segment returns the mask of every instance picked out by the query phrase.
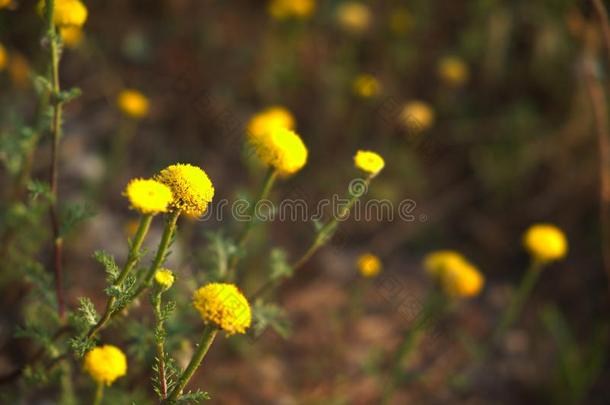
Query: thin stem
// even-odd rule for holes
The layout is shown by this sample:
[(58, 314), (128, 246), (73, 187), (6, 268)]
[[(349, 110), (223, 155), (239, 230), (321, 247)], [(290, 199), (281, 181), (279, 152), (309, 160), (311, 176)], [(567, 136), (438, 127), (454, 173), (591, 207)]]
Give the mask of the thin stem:
[(182, 374), (167, 400), (168, 404), (178, 399), (195, 372), (198, 368), (213, 342), (218, 330), (216, 327), (207, 325), (205, 328), (196, 352), (194, 354), (188, 366)]
[(97, 385), (94, 398), (93, 405), (101, 405), (103, 399), (104, 391), (104, 385), (102, 382), (98, 382)]
[(151, 298), (156, 325), (155, 326), (155, 342), (158, 360), (157, 365), (158, 379), (160, 387), (161, 396), (164, 401), (167, 397), (167, 382), (165, 368), (165, 349), (164, 351), (165, 335), (164, 320), (162, 315), (161, 306), (162, 289), (158, 289), (152, 293)]

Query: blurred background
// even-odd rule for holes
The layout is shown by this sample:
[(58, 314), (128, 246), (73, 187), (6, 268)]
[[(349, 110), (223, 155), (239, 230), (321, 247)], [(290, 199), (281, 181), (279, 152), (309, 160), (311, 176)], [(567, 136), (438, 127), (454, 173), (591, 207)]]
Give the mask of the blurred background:
[[(216, 198), (232, 201), (258, 187), (265, 171), (244, 151), (246, 125), (254, 113), (278, 104), (293, 112), (297, 130), (310, 150), (306, 169), (278, 184), (272, 198), (302, 198), (312, 205), (333, 194), (343, 195), (356, 175), (351, 159), (357, 149), (372, 149), (386, 158), (386, 168), (372, 184), (365, 198), (387, 199), (396, 206), (405, 199), (413, 201), (412, 220), (346, 221), (330, 245), (322, 249), (277, 295), (293, 326), (288, 340), (271, 331), (247, 344), (224, 341), (200, 373), (201, 385), (214, 394), (212, 403), (343, 404), (375, 404), (379, 397), (378, 377), (431, 285), (421, 267), (421, 257), (431, 250), (447, 248), (462, 251), (486, 276), (485, 291), (442, 322), (439, 330), (426, 336), (411, 365), (419, 376), (397, 393), (395, 403), (569, 403), (610, 404), (607, 342), (608, 290), (601, 257), (598, 138), (587, 85), (607, 88), (607, 65), (600, 27), (590, 3), (563, 0), (521, 1), (484, 0), (428, 1), (323, 1), (110, 0), (85, 2), (90, 14), (81, 37), (65, 48), (61, 68), (62, 88), (80, 87), (82, 95), (66, 106), (61, 152), (60, 193), (62, 204), (79, 204), (96, 213), (64, 242), (68, 304), (74, 306), (79, 296), (90, 295), (99, 309), (105, 300), (99, 287), (105, 277), (90, 255), (100, 247), (123, 258), (130, 224), (136, 217), (121, 194), (130, 177), (147, 177), (173, 162), (193, 163), (206, 169), (216, 188)], [(11, 10), (0, 10), (0, 41), (7, 54), (0, 75), (0, 182), (8, 195), (8, 180), (27, 158), (28, 134), (19, 129), (37, 118), (36, 74), (44, 74), (46, 64), (41, 48), (43, 25), (33, 1), (22, 0)], [(501, 349), (469, 375), (468, 385), (454, 376), (470, 364), (466, 341), (484, 340), (529, 264), (520, 239), (523, 232), (533, 222), (552, 222), (564, 229), (570, 244), (568, 257), (545, 270), (521, 320), (510, 330)], [(15, 311), (28, 287), (11, 274), (16, 257), (3, 252), (0, 339), (7, 350), (0, 355), (0, 368), (10, 370), (31, 349), (28, 341), (11, 341), (15, 323), (21, 323), (23, 314)], [(253, 269), (243, 288), (255, 290), (268, 247), (280, 244), (295, 258), (312, 239), (313, 225), (289, 220), (256, 228), (247, 265)], [(198, 274), (205, 266), (205, 231), (222, 228), (231, 233), (240, 227), (227, 217), (184, 223), (171, 260), (178, 274)], [(132, 119), (118, 108), (116, 98), (123, 89), (136, 89), (147, 97), (151, 108), (144, 118)], [(385, 267), (378, 279), (361, 281), (355, 262), (364, 251), (380, 255)], [(33, 178), (46, 181), (51, 142), (43, 137), (31, 161)], [(17, 240), (18, 251), (49, 254), (31, 240), (48, 238), (45, 215), (25, 240)], [(352, 311), (354, 285), (363, 287), (363, 310)], [(3, 203), (3, 220), (8, 222), (16, 208)], [(400, 293), (386, 293), (387, 282), (400, 286)], [(586, 369), (575, 378), (569, 370)]]

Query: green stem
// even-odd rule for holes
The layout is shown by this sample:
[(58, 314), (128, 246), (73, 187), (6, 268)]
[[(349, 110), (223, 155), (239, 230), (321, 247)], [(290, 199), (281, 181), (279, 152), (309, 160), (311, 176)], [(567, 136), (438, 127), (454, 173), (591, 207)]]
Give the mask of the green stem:
[(94, 398), (93, 405), (101, 405), (103, 399), (104, 391), (104, 386), (102, 382), (99, 382), (97, 385)]
[(155, 326), (155, 342), (158, 362), (157, 367), (159, 385), (161, 396), (163, 400), (167, 398), (167, 382), (165, 368), (165, 352), (164, 348), (165, 338), (165, 331), (161, 308), (161, 298), (163, 290), (160, 288), (156, 288), (151, 295), (151, 301), (155, 318), (156, 325)]
[(200, 365), (203, 359), (207, 353), (218, 331), (219, 330), (215, 327), (207, 325), (205, 328), (196, 352), (194, 354), (189, 364), (180, 377), (175, 387), (168, 398), (166, 403), (171, 403), (177, 400), (182, 394), (183, 390), (193, 375)]

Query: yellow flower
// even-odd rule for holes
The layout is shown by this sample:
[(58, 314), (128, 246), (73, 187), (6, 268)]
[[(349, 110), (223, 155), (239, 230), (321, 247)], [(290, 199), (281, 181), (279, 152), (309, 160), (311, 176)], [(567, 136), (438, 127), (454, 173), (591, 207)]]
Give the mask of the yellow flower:
[(162, 268), (158, 270), (157, 270), (154, 277), (155, 281), (165, 290), (170, 288), (173, 284), (175, 280), (175, 278), (172, 271), (168, 269)]
[(156, 176), (156, 180), (170, 187), (173, 195), (173, 201), (170, 203), (173, 208), (181, 210), (186, 214), (193, 217), (197, 217), (203, 215), (207, 209), (208, 204), (212, 201), (214, 194), (214, 188), (208, 176), (201, 168), (188, 164), (174, 164), (164, 169)]
[(0, 45), (0, 71), (1, 71), (6, 67), (8, 59), (7, 53), (5, 48), (1, 43)]
[(293, 115), (286, 108), (279, 106), (272, 106), (254, 115), (250, 120), (247, 126), (247, 136), (252, 140), (260, 138), (267, 134), (276, 128), (285, 128), (293, 130), (295, 126), (295, 121)]
[(433, 125), (435, 118), (435, 114), (432, 108), (426, 103), (422, 101), (411, 101), (403, 106), (400, 117), (403, 124), (407, 129), (417, 132), (425, 130), (429, 128)]
[(451, 250), (440, 250), (428, 254), (424, 259), (424, 267), (426, 271), (433, 279), (437, 281), (444, 292), (451, 297), (469, 297), (477, 295), (484, 285), (484, 278), (477, 268), (459, 253)]
[(455, 57), (445, 57), (439, 61), (438, 70), (439, 75), (444, 82), (451, 86), (457, 87), (467, 81), (469, 77), (469, 72), (468, 67), (462, 59)]
[(536, 224), (529, 228), (524, 235), (523, 240), (524, 246), (535, 259), (542, 262), (547, 262), (561, 259), (567, 254), (568, 246), (567, 240), (563, 232), (557, 227), (551, 224)]
[(0, 0), (0, 9), (6, 8), (12, 5), (12, 0)]
[(127, 89), (120, 92), (117, 98), (117, 104), (120, 110), (125, 114), (133, 118), (142, 118), (148, 115), (149, 109), (149, 101), (143, 94), (136, 90), (131, 89)]
[(291, 18), (296, 18), (305, 19), (311, 16), (315, 10), (316, 6), (315, 0), (270, 0), (268, 7), (268, 11), (272, 17), (278, 20), (283, 20)]
[(128, 184), (124, 193), (130, 201), (132, 207), (143, 214), (154, 214), (166, 212), (169, 205), (172, 201), (172, 192), (168, 186), (158, 181), (150, 179), (133, 179)]
[[(55, 25), (59, 27), (71, 26), (82, 27), (87, 20), (88, 12), (86, 7), (80, 0), (55, 0), (54, 21)], [(44, 16), (45, 12), (45, 0), (41, 0), (38, 4), (38, 11), (40, 15)]]
[(235, 285), (222, 283), (210, 283), (200, 288), (194, 293), (193, 300), (193, 305), (199, 312), (203, 320), (206, 324), (211, 323), (223, 330), (229, 335), (237, 333), (244, 333), (251, 323), (251, 310), (248, 301)]
[(63, 42), (66, 47), (71, 48), (75, 48), (79, 46), (82, 42), (83, 38), (83, 31), (81, 27), (73, 26), (66, 26), (60, 28), (59, 32)]
[(379, 94), (381, 87), (379, 82), (374, 76), (367, 74), (361, 74), (356, 77), (353, 83), (353, 90), (354, 94), (362, 98), (369, 98), (377, 96)]
[(447, 268), (459, 266), (467, 260), (458, 252), (450, 250), (438, 250), (440, 251), (435, 251), (425, 256), (424, 261), (424, 268), (429, 275), (433, 277), (438, 277)]
[(378, 257), (369, 253), (358, 256), (357, 266), (359, 271), (363, 277), (374, 277), (381, 271), (382, 267), (382, 263)]
[(361, 33), (369, 28), (371, 21), (371, 13), (369, 7), (361, 3), (353, 1), (349, 1), (340, 5), (337, 9), (337, 20), (340, 26), (350, 33)]
[(384, 159), (380, 155), (376, 153), (371, 151), (367, 151), (359, 150), (354, 157), (354, 162), (356, 167), (361, 170), (368, 173), (372, 176), (375, 176), (384, 168), (385, 164)]
[(111, 345), (104, 345), (93, 349), (86, 354), (84, 360), (84, 368), (96, 382), (110, 385), (118, 378), (125, 375), (127, 371), (127, 362), (126, 357), (120, 349)]
[(410, 12), (404, 7), (399, 7), (394, 10), (390, 13), (389, 24), (390, 28), (394, 33), (398, 35), (402, 35), (408, 32), (411, 27), (413, 23), (413, 18)]
[(288, 175), (296, 173), (307, 163), (308, 151), (301, 139), (295, 132), (286, 128), (279, 127), (273, 129), (259, 138), (251, 138), (251, 143), (255, 148), (258, 156), (265, 165), (274, 167), (281, 175)]

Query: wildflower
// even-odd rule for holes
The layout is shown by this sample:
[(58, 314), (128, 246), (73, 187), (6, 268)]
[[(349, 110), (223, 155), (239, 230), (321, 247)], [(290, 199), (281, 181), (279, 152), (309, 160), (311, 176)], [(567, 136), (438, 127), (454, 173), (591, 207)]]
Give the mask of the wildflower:
[(273, 129), (259, 138), (255, 139), (251, 138), (251, 142), (254, 147), (258, 156), (265, 164), (273, 167), (282, 175), (288, 175), (296, 173), (306, 164), (308, 155), (308, 150), (299, 136), (291, 130), (279, 127)]
[(66, 47), (71, 48), (75, 48), (79, 46), (82, 42), (84, 36), (82, 28), (75, 26), (66, 26), (60, 28), (59, 32), (63, 42)]
[(200, 288), (194, 293), (193, 300), (193, 305), (199, 312), (205, 324), (210, 323), (223, 330), (229, 335), (237, 333), (244, 333), (251, 323), (251, 310), (248, 301), (235, 285), (222, 283), (210, 283)]
[(176, 209), (182, 210), (185, 214), (195, 217), (201, 216), (207, 209), (208, 204), (212, 201), (214, 194), (214, 188), (208, 176), (201, 168), (188, 164), (174, 164), (164, 169), (156, 176), (156, 180), (168, 186), (171, 190), (173, 195), (173, 199), (170, 206)]
[(382, 263), (378, 257), (369, 253), (358, 256), (357, 266), (359, 271), (363, 277), (374, 277), (381, 271), (382, 267)]
[(166, 212), (169, 205), (172, 201), (172, 192), (168, 186), (155, 180), (149, 179), (133, 179), (128, 184), (124, 193), (130, 201), (131, 207), (137, 210), (143, 214), (154, 214)]
[(370, 98), (374, 97), (379, 94), (381, 86), (378, 80), (374, 76), (367, 74), (361, 74), (354, 79), (353, 86), (353, 91), (355, 95), (364, 98)]
[(457, 87), (469, 79), (469, 72), (468, 67), (462, 59), (455, 57), (445, 57), (439, 61), (438, 70), (439, 75), (444, 82), (451, 86)]
[(564, 234), (559, 228), (551, 224), (537, 224), (530, 227), (523, 236), (523, 243), (525, 247), (534, 258), (536, 260), (542, 262), (548, 262), (561, 259), (566, 255), (568, 248), (568, 243)]
[(276, 128), (285, 128), (293, 130), (295, 126), (295, 121), (293, 115), (286, 108), (279, 106), (272, 106), (254, 115), (250, 120), (247, 126), (247, 134), (250, 139), (257, 139), (267, 134)]
[(368, 173), (372, 176), (375, 176), (384, 168), (385, 164), (384, 159), (378, 154), (374, 152), (370, 151), (359, 150), (354, 157), (354, 162), (356, 167), (361, 170)]
[(127, 89), (120, 92), (117, 98), (117, 104), (120, 110), (126, 115), (133, 118), (142, 118), (148, 115), (149, 109), (149, 101), (143, 94), (136, 90), (131, 89)]
[(12, 0), (0, 0), (0, 9), (7, 8), (12, 5)]
[(404, 126), (409, 129), (413, 129), (417, 132), (425, 130), (429, 128), (433, 125), (435, 118), (435, 114), (432, 108), (426, 103), (422, 101), (411, 101), (403, 106), (400, 117)]
[(456, 267), (467, 260), (458, 252), (450, 250), (440, 250), (427, 254), (424, 259), (424, 268), (429, 275), (433, 277), (437, 277), (446, 269), (450, 267)]
[(168, 269), (162, 268), (157, 270), (154, 277), (156, 283), (160, 285), (163, 289), (167, 290), (174, 284), (175, 278), (172, 271)]
[(7, 53), (4, 46), (1, 43), (0, 45), (0, 71), (1, 71), (6, 67), (8, 59)]
[(311, 16), (315, 10), (316, 5), (315, 0), (271, 0), (268, 6), (268, 11), (272, 17), (278, 20), (283, 20), (291, 18), (305, 19)]
[(94, 348), (85, 355), (83, 367), (97, 383), (110, 385), (118, 378), (125, 375), (127, 371), (127, 364), (126, 357), (120, 349), (111, 345), (105, 345)]
[(472, 297), (477, 295), (481, 290), (484, 284), (484, 278), (475, 266), (467, 262), (462, 262), (460, 265), (448, 267), (443, 273), (440, 279), (440, 284), (443, 290), (448, 296), (456, 298), (463, 297)]
[(410, 12), (404, 7), (399, 7), (394, 10), (390, 13), (389, 24), (390, 28), (394, 34), (398, 35), (402, 35), (408, 32), (411, 27), (413, 23), (413, 18)]
[(358, 34), (364, 32), (369, 28), (371, 21), (371, 13), (369, 7), (361, 3), (353, 1), (349, 1), (340, 5), (337, 9), (336, 17), (339, 24), (342, 28), (349, 32)]
[[(71, 26), (82, 27), (87, 20), (88, 12), (86, 7), (80, 0), (55, 0), (54, 20), (54, 24), (59, 27)], [(45, 11), (45, 0), (41, 0), (38, 4), (38, 11), (40, 15), (44, 15)]]

